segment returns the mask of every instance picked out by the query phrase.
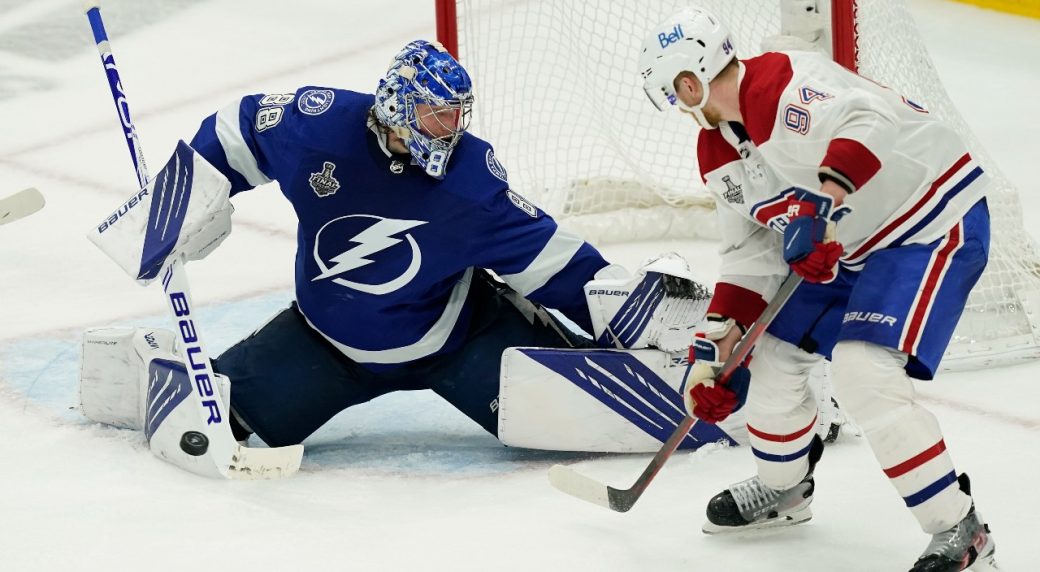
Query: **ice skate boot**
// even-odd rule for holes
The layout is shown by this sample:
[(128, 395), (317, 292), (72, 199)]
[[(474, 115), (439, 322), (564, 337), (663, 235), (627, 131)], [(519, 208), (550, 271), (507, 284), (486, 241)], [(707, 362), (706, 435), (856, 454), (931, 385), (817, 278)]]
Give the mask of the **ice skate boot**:
[[(967, 515), (955, 526), (934, 536), (910, 572), (958, 572), (964, 570), (979, 572), (999, 571), (994, 558), (995, 544), (989, 529), (975, 509), (973, 504)], [(970, 495), (970, 484), (966, 474), (961, 474), (958, 479), (962, 491)]]
[(809, 470), (803, 480), (790, 489), (779, 491), (765, 486), (757, 476), (733, 485), (710, 500), (706, 511), (708, 520), (701, 529), (708, 534), (739, 532), (793, 525), (809, 520), (812, 516), (810, 506), (814, 492), (813, 471), (822, 454), (824, 444), (819, 436), (814, 436), (809, 453)]

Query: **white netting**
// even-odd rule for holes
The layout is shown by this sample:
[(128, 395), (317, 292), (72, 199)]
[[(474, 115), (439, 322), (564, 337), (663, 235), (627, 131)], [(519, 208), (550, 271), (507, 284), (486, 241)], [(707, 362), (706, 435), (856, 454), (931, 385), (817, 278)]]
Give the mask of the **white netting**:
[[(695, 152), (697, 126), (672, 114), (655, 112), (643, 93), (635, 63), (645, 31), (689, 3), (669, 0), (618, 0), (583, 2), (576, 0), (458, 0), (459, 57), (474, 78), (476, 97), (473, 131), (492, 142), (509, 173), (511, 185), (567, 225), (597, 243), (716, 235), (712, 203), (700, 183)], [(973, 154), (996, 180), (989, 201), (993, 222), (993, 242), (988, 270), (974, 292), (944, 365), (983, 366), (995, 358), (1037, 356), (1040, 336), (1031, 300), (1040, 293), (1040, 266), (1035, 241), (1023, 230), (1017, 193), (968, 129), (944, 90), (903, 0), (858, 0), (855, 19), (859, 72), (904, 94), (950, 122), (969, 141)], [(817, 4), (812, 0), (702, 0), (697, 3), (719, 15), (733, 30), (739, 58), (760, 54), (763, 41), (785, 33), (796, 30), (804, 37), (819, 22), (829, 22), (829, 4), (820, 0), (822, 16), (805, 10)], [(823, 30), (818, 42), (822, 49), (829, 47), (829, 30)]]

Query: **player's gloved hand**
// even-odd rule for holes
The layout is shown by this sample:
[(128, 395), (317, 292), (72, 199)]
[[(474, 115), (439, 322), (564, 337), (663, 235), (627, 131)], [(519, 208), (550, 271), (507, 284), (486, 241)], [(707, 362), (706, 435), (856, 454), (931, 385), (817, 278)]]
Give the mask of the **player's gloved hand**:
[(719, 380), (718, 375), (722, 365), (718, 358), (718, 347), (714, 342), (705, 338), (697, 337), (690, 349), (690, 359), (693, 365), (681, 389), (687, 413), (707, 423), (715, 424), (724, 420), (732, 413), (739, 410), (746, 402), (750, 379), (750, 371), (743, 365), (736, 368), (727, 380)]
[(833, 198), (829, 195), (801, 188), (793, 187), (788, 198), (788, 209), (789, 225), (784, 229), (783, 242), (783, 256), (794, 272), (801, 276), (808, 282), (825, 283), (833, 281), (837, 274), (839, 260), (843, 252), (843, 247), (835, 238), (835, 223), (852, 210), (846, 205), (833, 209)]
[(667, 253), (647, 261), (632, 277), (621, 265), (610, 265), (600, 270), (584, 287), (596, 342), (603, 347), (635, 349), (651, 346), (667, 351), (681, 351), (688, 347), (696, 325), (703, 319), (712, 295), (709, 289), (693, 275), (686, 260), (674, 253)]

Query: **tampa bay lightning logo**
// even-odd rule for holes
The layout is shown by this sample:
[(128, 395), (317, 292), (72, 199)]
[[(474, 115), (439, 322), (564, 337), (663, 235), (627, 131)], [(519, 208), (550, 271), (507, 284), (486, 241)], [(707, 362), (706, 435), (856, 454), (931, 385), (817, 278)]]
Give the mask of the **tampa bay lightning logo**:
[(507, 174), (505, 169), (497, 159), (491, 149), (488, 149), (486, 153), (486, 163), (488, 168), (492, 175), (506, 183), (507, 181)]
[(428, 221), (393, 219), (373, 215), (357, 214), (337, 218), (323, 225), (315, 237), (313, 256), (320, 270), (319, 274), (313, 278), (313, 282), (329, 280), (341, 286), (370, 294), (380, 295), (393, 292), (407, 285), (420, 271), (422, 260), (422, 253), (415, 239), (408, 231)]
[(333, 102), (334, 98), (334, 94), (331, 90), (323, 89), (311, 89), (304, 92), (298, 100), (298, 107), (301, 112), (308, 115), (318, 115), (329, 109)]

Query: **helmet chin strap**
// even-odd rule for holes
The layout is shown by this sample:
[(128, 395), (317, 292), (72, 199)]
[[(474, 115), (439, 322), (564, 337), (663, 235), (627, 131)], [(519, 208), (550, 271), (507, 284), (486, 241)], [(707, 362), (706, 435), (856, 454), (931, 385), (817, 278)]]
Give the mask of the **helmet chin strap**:
[(688, 112), (693, 115), (698, 124), (704, 129), (711, 130), (716, 129), (718, 125), (712, 125), (703, 113), (703, 108), (709, 99), (710, 87), (707, 82), (701, 82), (703, 87), (703, 92), (699, 103), (693, 106), (689, 106), (684, 103), (677, 96), (676, 100), (677, 106), (684, 111)]

